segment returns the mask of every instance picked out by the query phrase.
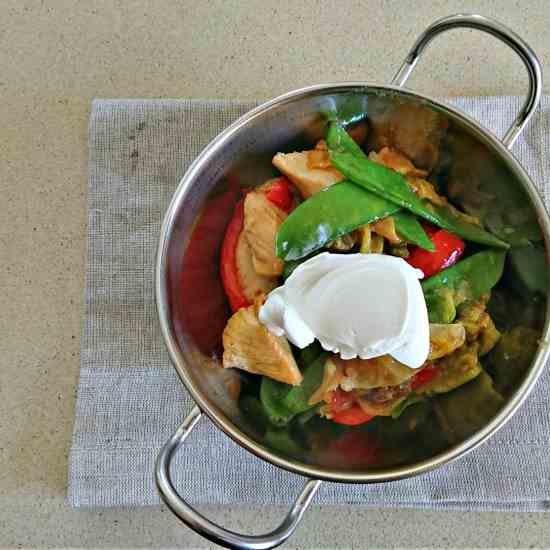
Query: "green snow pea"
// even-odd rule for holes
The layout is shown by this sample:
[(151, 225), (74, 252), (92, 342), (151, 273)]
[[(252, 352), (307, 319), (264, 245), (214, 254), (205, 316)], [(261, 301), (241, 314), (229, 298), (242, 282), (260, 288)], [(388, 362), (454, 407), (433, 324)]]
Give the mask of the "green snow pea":
[(284, 221), (277, 232), (276, 241), (276, 255), (287, 261), (299, 259), (321, 248), (329, 242), (360, 227), (383, 218), (398, 211), (399, 206), (350, 182), (345, 181), (336, 184), (314, 195), (297, 207)]
[(434, 224), (472, 242), (503, 248), (509, 248), (508, 244), (474, 224), (470, 224), (458, 219), (449, 208), (434, 206), (427, 201), (419, 198), (411, 189), (402, 175), (386, 167), (352, 153), (331, 150), (330, 155), (332, 164), (349, 180), (382, 197), (404, 208)]
[(435, 247), (418, 220), (415, 216), (403, 211), (400, 211), (392, 215), (395, 225), (396, 231), (399, 237), (410, 243), (418, 246), (429, 251), (434, 251)]
[(329, 127), (326, 138), (327, 147), (332, 151), (338, 151), (345, 152), (356, 155), (363, 158), (367, 158), (367, 156), (358, 144), (354, 141), (341, 124), (336, 123), (332, 123)]
[[(393, 216), (398, 235), (408, 242), (430, 251), (434, 251), (435, 247), (416, 218), (410, 214), (402, 211), (397, 211)], [(366, 154), (349, 135), (343, 126), (337, 123), (332, 123), (329, 128), (326, 139), (329, 150), (346, 152), (365, 159), (367, 158)]]
[(421, 285), (428, 302), (428, 298), (434, 293), (438, 292), (443, 288), (465, 291), (470, 299), (477, 299), (496, 285), (502, 276), (506, 251), (494, 249), (489, 249), (478, 253), (458, 262), (454, 265), (423, 281)]
[(311, 395), (315, 392), (322, 382), (324, 371), (324, 366), (327, 354), (323, 353), (303, 370), (303, 380), (301, 384), (297, 386), (291, 386), (263, 376), (260, 392), (260, 399), (262, 404), (271, 424), (281, 427), (287, 425), (294, 416), (311, 408), (308, 402)]

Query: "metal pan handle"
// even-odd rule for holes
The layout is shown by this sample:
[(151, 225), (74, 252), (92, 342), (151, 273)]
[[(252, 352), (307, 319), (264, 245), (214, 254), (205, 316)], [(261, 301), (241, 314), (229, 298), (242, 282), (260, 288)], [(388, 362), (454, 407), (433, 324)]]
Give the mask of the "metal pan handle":
[(428, 27), (418, 38), (408, 54), (404, 62), (393, 78), (391, 84), (399, 86), (403, 86), (412, 72), (423, 51), (434, 38), (441, 33), (456, 28), (473, 28), (491, 34), (510, 47), (520, 56), (528, 72), (529, 86), (527, 97), (521, 110), (512, 124), (502, 139), (503, 144), (510, 149), (529, 121), (540, 101), (542, 90), (542, 72), (540, 63), (536, 55), (527, 43), (509, 28), (494, 20), (480, 15), (459, 14), (440, 19)]
[(176, 452), (182, 445), (202, 415), (201, 411), (196, 405), (162, 449), (157, 459), (155, 469), (156, 483), (161, 496), (168, 507), (189, 527), (202, 536), (224, 547), (248, 550), (263, 550), (273, 548), (283, 543), (295, 530), (321, 484), (320, 480), (308, 480), (281, 524), (274, 530), (264, 535), (243, 535), (224, 529), (206, 518), (187, 503), (179, 494), (174, 487), (171, 479), (170, 468), (172, 460)]

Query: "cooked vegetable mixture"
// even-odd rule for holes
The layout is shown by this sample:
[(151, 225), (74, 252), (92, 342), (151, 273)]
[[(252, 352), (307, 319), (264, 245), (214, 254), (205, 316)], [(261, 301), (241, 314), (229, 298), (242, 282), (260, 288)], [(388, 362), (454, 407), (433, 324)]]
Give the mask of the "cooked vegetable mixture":
[[(434, 448), (461, 440), (492, 417), (523, 375), (538, 344), (537, 322), (524, 322), (527, 308), (515, 318), (499, 318), (499, 302), (511, 304), (520, 295), (540, 301), (547, 285), (543, 248), (527, 240), (528, 247), (512, 248), (501, 232), (497, 235), (471, 213), (466, 212), (442, 192), (436, 169), (448, 126), (435, 112), (415, 111), (409, 105), (398, 120), (414, 119), (418, 132), (410, 132), (411, 125), (373, 126), (365, 119), (346, 128), (336, 120), (330, 122), (326, 136), (312, 150), (276, 154), (272, 162), (281, 175), (243, 193), (227, 228), (222, 248), (220, 270), (224, 289), (233, 313), (223, 332), (223, 367), (244, 370), (240, 401), (241, 410), (264, 438), (266, 444), (292, 456), (305, 455), (313, 448), (327, 458), (345, 456), (350, 463), (368, 467), (400, 461), (391, 442), (429, 438)], [(305, 262), (326, 251), (335, 254), (380, 254), (396, 256), (422, 272), (421, 286), (429, 317), (429, 354), (421, 368), (410, 368), (389, 354), (366, 358), (345, 359), (315, 342), (300, 350), (283, 336), (270, 331), (258, 317), (269, 293), (284, 283)], [(506, 261), (517, 283), (496, 292), (494, 301), (490, 295), (502, 278)], [(544, 270), (525, 270), (525, 263), (542, 263)], [(440, 441), (432, 436), (436, 431), (441, 434)]]

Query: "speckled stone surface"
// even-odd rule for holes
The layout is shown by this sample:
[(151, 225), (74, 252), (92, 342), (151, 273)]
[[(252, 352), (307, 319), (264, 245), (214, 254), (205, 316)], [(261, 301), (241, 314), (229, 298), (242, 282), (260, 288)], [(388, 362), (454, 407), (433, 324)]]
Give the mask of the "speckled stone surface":
[[(81, 327), (86, 203), (87, 127), (91, 97), (171, 97), (261, 99), (310, 83), (339, 80), (388, 81), (417, 34), (434, 19), (455, 12), (475, 11), (497, 17), (529, 41), (547, 68), (550, 57), (550, 11), (546, 1), (516, 2), (386, 2), (378, 1), (344, 2), (166, 1), (100, 2), (3, 0), (0, 4), (0, 206), (0, 472), (0, 546), (155, 547), (208, 547), (207, 543), (180, 525), (167, 510), (162, 508), (72, 510), (65, 503), (67, 456), (71, 435)], [(313, 507), (287, 547), (423, 547), (550, 546), (550, 522), (547, 514), (462, 513), (397, 510), (374, 511), (345, 507)], [(469, 31), (456, 31), (438, 40), (422, 61), (409, 85), (418, 90), (436, 95), (522, 94), (526, 79), (520, 62), (494, 39)], [(273, 526), (284, 512), (278, 508), (208, 508), (207, 514), (234, 529), (259, 532)]]

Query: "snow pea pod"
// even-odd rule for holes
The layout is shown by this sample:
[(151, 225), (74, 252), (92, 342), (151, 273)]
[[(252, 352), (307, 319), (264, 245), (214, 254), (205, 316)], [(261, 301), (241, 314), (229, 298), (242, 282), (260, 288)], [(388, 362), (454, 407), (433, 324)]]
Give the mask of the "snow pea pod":
[(275, 426), (286, 426), (294, 416), (311, 408), (308, 402), (311, 396), (321, 384), (323, 378), (325, 361), (327, 357), (327, 353), (322, 353), (303, 370), (303, 380), (301, 384), (297, 386), (292, 386), (263, 377), (260, 390), (260, 399), (269, 420)]
[[(408, 242), (430, 251), (434, 251), (435, 247), (416, 218), (406, 212), (400, 211), (393, 215), (398, 235)], [(359, 145), (353, 140), (342, 125), (337, 123), (332, 123), (329, 127), (326, 139), (327, 145), (330, 150), (350, 153), (360, 158), (367, 159), (366, 155)]]
[(506, 251), (490, 249), (475, 254), (463, 260), (433, 276), (421, 282), (424, 294), (428, 297), (443, 288), (465, 292), (469, 299), (477, 299), (496, 285), (502, 276)]
[(398, 211), (399, 206), (350, 182), (345, 181), (336, 184), (314, 195), (297, 207), (285, 220), (278, 230), (276, 241), (276, 255), (285, 260), (295, 260), (303, 257), (322, 247), (329, 242), (360, 227), (383, 218)]
[(363, 158), (368, 158), (361, 148), (350, 136), (341, 124), (336, 123), (332, 123), (329, 127), (326, 138), (327, 145), (330, 150), (345, 152), (356, 155)]
[(359, 155), (347, 152), (330, 151), (331, 163), (349, 180), (382, 197), (404, 208), (434, 224), (472, 242), (503, 248), (509, 248), (508, 244), (474, 224), (470, 224), (458, 219), (449, 208), (434, 206), (427, 201), (419, 198), (412, 190), (403, 176), (396, 172)]
[(435, 247), (416, 217), (402, 210), (392, 215), (395, 225), (396, 231), (399, 237), (410, 243), (429, 251), (434, 251)]

